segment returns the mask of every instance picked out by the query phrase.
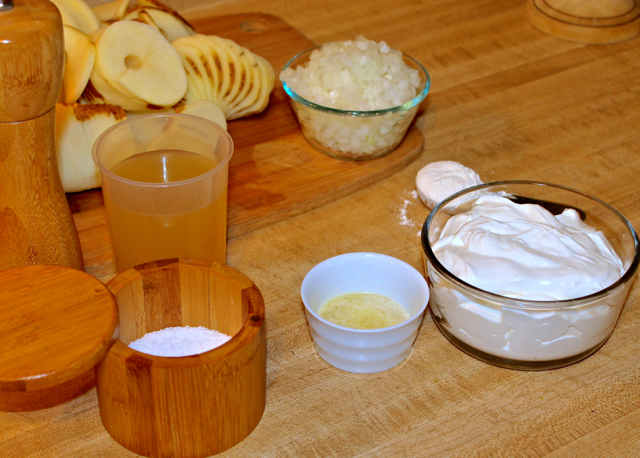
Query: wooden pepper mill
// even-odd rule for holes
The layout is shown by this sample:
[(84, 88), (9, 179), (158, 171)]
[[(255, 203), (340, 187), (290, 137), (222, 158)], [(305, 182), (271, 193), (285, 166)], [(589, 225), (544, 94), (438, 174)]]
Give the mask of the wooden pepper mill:
[(74, 221), (60, 181), (55, 151), (55, 105), (61, 87), (64, 57), (62, 22), (57, 8), (47, 0), (0, 0), (0, 270), (35, 264), (55, 265), (83, 269), (82, 253)]

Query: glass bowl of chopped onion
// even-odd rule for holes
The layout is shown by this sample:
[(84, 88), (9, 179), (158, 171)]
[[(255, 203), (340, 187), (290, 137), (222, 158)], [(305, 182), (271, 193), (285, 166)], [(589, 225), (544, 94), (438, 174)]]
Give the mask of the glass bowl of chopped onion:
[(301, 52), (287, 63), (280, 75), (284, 89), (289, 96), (303, 134), (307, 140), (314, 148), (327, 155), (339, 159), (360, 161), (378, 158), (392, 152), (402, 141), (430, 87), (430, 76), (424, 67), (415, 59), (399, 51), (391, 49), (385, 42), (376, 43), (359, 36), (354, 40), (330, 43)]

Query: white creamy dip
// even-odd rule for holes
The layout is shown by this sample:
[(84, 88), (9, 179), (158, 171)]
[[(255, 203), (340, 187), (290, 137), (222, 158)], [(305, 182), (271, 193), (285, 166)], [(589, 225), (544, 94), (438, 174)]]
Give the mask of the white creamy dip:
[[(484, 196), (477, 199), (470, 211), (451, 217), (432, 248), (436, 257), (448, 271), (464, 281), (482, 290), (517, 299), (539, 301), (555, 301), (584, 297), (610, 286), (624, 274), (626, 268), (602, 232), (582, 222), (577, 212), (569, 208), (556, 217), (539, 205), (513, 203), (506, 197)], [(607, 338), (616, 321), (627, 291), (621, 291), (579, 307), (559, 308), (553, 304), (522, 307), (513, 304), (506, 306), (498, 300), (482, 299), (451, 284), (430, 268), (434, 314), (442, 318), (448, 331), (467, 344), (487, 353), (516, 360), (552, 360), (573, 356), (594, 348)]]
[(603, 289), (617, 281), (624, 272), (622, 262), (602, 233), (581, 221), (577, 212), (567, 208), (562, 214), (555, 216), (539, 205), (514, 203), (507, 198), (495, 196), (483, 196), (476, 201), (469, 212), (454, 216), (448, 221), (439, 238), (432, 248), (439, 261), (452, 273), (469, 284), (493, 293), (515, 298), (540, 301), (563, 300), (587, 296)]

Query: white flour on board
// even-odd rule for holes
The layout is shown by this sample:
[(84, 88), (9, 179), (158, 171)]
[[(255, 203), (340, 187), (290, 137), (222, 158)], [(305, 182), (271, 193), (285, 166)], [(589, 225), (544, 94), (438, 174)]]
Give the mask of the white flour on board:
[[(409, 205), (414, 204), (409, 200), (403, 199), (402, 205), (398, 212), (400, 219), (400, 225), (405, 226), (414, 227), (419, 226), (419, 224), (411, 220), (408, 216), (407, 210)], [(414, 190), (409, 193), (413, 200), (418, 200), (418, 193)], [(420, 235), (420, 232), (416, 235)]]

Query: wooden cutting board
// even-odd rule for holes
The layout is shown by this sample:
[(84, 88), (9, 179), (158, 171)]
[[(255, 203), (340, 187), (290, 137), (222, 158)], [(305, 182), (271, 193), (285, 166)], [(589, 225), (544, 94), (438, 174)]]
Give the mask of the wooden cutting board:
[[(302, 135), (288, 98), (277, 77), (288, 60), (296, 54), (316, 45), (282, 20), (269, 14), (248, 13), (209, 18), (193, 22), (194, 27), (200, 33), (228, 38), (269, 60), (276, 73), (276, 86), (272, 94), (268, 108), (261, 114), (229, 122), (228, 129), (236, 147), (230, 164), (228, 202), (228, 237), (232, 238), (275, 223), (324, 205), (368, 186), (401, 170), (418, 157), (423, 149), (423, 135), (413, 126), (404, 141), (394, 152), (380, 159), (361, 162), (343, 161), (327, 157), (311, 147)], [(78, 229), (88, 271), (98, 276), (114, 273), (108, 231), (105, 222), (101, 190), (67, 195)]]

